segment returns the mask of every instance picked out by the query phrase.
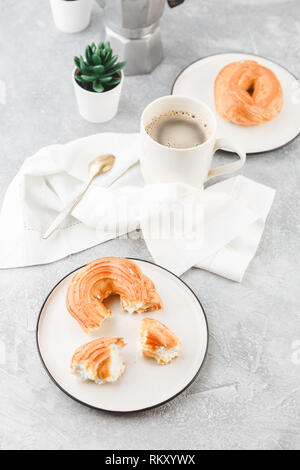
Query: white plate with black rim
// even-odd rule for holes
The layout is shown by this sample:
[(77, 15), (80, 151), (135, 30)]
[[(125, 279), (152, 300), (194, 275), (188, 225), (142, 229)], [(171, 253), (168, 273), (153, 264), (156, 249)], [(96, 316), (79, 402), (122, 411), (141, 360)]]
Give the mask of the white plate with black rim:
[[(164, 304), (162, 311), (139, 315), (128, 315), (121, 310), (119, 298), (114, 295), (105, 302), (113, 312), (113, 317), (105, 320), (101, 328), (101, 336), (123, 337), (128, 345), (121, 351), (126, 364), (125, 374), (116, 382), (100, 385), (90, 382), (81, 382), (70, 373), (70, 364), (73, 353), (79, 346), (96, 338), (88, 336), (68, 313), (65, 302), (66, 293), (69, 283), (77, 270), (64, 277), (50, 292), (43, 305), (37, 322), (37, 346), (43, 364), (54, 383), (67, 395), (80, 403), (99, 410), (124, 413), (146, 410), (164, 404), (184, 391), (196, 378), (206, 357), (208, 345), (208, 329), (206, 316), (200, 301), (189, 287), (179, 278), (167, 270), (150, 262), (133, 259), (145, 274), (153, 280)], [(155, 318), (163, 322), (175, 332), (181, 340), (181, 355), (170, 364), (165, 366), (158, 365), (155, 361), (142, 356), (139, 350), (139, 324), (145, 316)]]
[[(206, 57), (198, 60), (185, 68), (177, 77), (172, 88), (172, 94), (179, 95), (183, 95), (199, 99), (207, 104), (215, 112), (218, 123), (218, 136), (226, 137), (245, 150), (248, 154), (268, 152), (282, 147), (294, 140), (300, 133), (300, 89), (299, 82), (293, 74), (279, 64), (265, 58), (251, 54), (237, 53), (223, 53)], [(216, 111), (214, 99), (214, 85), (216, 77), (223, 67), (233, 62), (244, 60), (254, 60), (273, 71), (278, 78), (282, 86), (284, 95), (284, 104), (281, 113), (273, 120), (259, 126), (247, 127), (239, 126), (226, 121)]]

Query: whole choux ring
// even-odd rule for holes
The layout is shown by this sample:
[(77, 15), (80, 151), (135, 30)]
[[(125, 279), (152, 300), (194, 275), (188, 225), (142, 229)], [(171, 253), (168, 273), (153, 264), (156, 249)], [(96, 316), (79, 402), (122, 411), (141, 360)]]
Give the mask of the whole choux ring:
[(269, 69), (252, 60), (246, 60), (229, 64), (222, 69), (218, 75), (215, 82), (215, 103), (218, 113), (225, 119), (233, 123), (244, 126), (253, 126), (262, 124), (275, 118), (281, 112), (283, 104), (283, 93), (281, 85), (275, 74)]

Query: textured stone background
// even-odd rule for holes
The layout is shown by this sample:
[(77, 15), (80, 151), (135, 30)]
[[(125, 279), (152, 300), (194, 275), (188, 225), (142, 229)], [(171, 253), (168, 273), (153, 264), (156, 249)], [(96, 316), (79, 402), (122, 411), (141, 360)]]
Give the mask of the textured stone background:
[[(241, 285), (198, 270), (191, 270), (183, 277), (199, 296), (207, 312), (211, 335), (208, 359), (200, 377), (183, 395), (158, 410), (122, 417), (93, 411), (70, 400), (51, 383), (38, 358), (35, 343), (35, 322), (43, 300), (58, 278), (95, 257), (106, 255), (124, 255), (150, 259), (143, 241), (112, 241), (48, 266), (4, 271), (0, 271), (0, 449), (112, 449), (194, 449), (300, 449), (300, 364), (296, 352), (300, 339), (299, 289), (300, 285), (300, 224), (300, 138), (283, 149), (269, 154), (249, 157), (243, 174), (277, 188), (277, 195), (260, 248)], [(81, 51), (88, 41), (103, 39), (103, 20), (101, 12), (95, 4), (92, 25), (87, 31), (71, 37), (55, 30), (47, 1), (1, 0), (0, 29), (0, 79), (6, 83), (6, 104), (0, 104), (1, 139), (0, 196), (1, 201), (9, 183), (25, 158), (43, 146), (106, 130), (137, 131), (141, 111), (150, 100), (169, 92), (174, 79), (182, 68), (199, 57), (222, 51), (241, 51), (257, 53), (278, 61), (300, 77), (300, 0), (187, 0), (185, 6), (166, 11), (162, 24), (165, 48), (165, 60), (151, 75), (127, 78), (118, 116), (114, 121), (105, 125), (93, 125), (83, 121), (77, 111), (70, 79), (73, 54)]]

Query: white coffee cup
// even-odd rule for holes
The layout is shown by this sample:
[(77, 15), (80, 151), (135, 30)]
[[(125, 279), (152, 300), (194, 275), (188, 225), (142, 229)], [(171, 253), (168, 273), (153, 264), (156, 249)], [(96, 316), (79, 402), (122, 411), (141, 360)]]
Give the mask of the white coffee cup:
[[(232, 173), (242, 168), (246, 160), (246, 155), (244, 151), (225, 138), (217, 138), (217, 121), (215, 116), (209, 107), (204, 103), (198, 100), (183, 96), (164, 96), (147, 105), (141, 117), (141, 151), (140, 155), (141, 169), (145, 181), (150, 184), (155, 183), (181, 182), (197, 187), (203, 187), (203, 184), (212, 177)], [(146, 131), (146, 126), (161, 114), (172, 110), (177, 111), (184, 111), (195, 115), (199, 117), (208, 125), (209, 137), (205, 142), (197, 146), (190, 148), (172, 148), (162, 145), (151, 138)], [(216, 168), (211, 169), (214, 153), (220, 149), (224, 149), (233, 151), (239, 156), (239, 160), (232, 163), (223, 165)]]

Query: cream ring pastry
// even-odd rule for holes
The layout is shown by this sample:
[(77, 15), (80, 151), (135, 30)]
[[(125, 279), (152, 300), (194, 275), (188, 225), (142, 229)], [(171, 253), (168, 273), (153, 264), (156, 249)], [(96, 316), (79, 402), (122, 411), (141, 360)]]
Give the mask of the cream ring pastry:
[(144, 356), (154, 359), (160, 364), (163, 365), (169, 364), (175, 358), (179, 357), (180, 347), (180, 339), (165, 325), (156, 319), (146, 318), (142, 320), (140, 327), (140, 339), (141, 351)]
[(215, 103), (217, 111), (223, 118), (233, 123), (243, 126), (253, 126), (262, 124), (275, 118), (281, 112), (283, 104), (283, 93), (281, 85), (275, 74), (269, 69), (252, 60), (246, 60), (229, 64), (222, 69), (218, 75), (215, 82)]
[(103, 301), (111, 295), (116, 294), (120, 296), (122, 309), (128, 313), (141, 313), (159, 310), (162, 308), (162, 301), (151, 279), (144, 275), (138, 266), (132, 261), (124, 258), (110, 257), (104, 257), (96, 260), (90, 263), (80, 270), (73, 278), (68, 288), (66, 299), (66, 303), (68, 311), (75, 319), (86, 333), (93, 333), (100, 328), (103, 321), (108, 317), (112, 316), (112, 312), (104, 305)]
[(90, 342), (79, 347), (74, 354), (71, 363), (71, 373), (75, 375), (82, 381), (92, 381), (98, 384), (117, 381), (122, 374), (124, 373), (125, 367), (120, 351), (126, 345), (123, 340), (123, 338), (117, 338), (103, 337)]

